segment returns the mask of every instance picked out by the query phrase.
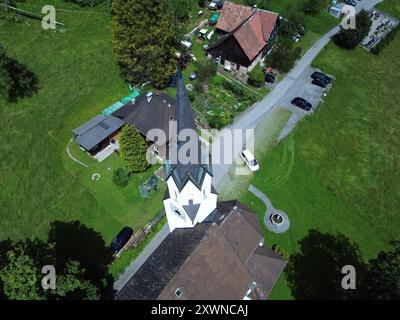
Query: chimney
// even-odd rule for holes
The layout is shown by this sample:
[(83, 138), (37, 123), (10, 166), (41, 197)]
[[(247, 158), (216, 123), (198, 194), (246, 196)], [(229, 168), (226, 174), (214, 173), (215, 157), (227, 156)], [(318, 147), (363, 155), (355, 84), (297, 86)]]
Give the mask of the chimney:
[(146, 95), (146, 96), (148, 103), (150, 103), (152, 99), (153, 95), (153, 92), (148, 92)]

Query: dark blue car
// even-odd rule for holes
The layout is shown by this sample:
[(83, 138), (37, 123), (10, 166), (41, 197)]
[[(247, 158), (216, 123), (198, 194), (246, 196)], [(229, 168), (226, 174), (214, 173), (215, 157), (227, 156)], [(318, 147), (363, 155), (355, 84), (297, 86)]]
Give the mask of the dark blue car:
[(128, 227), (124, 227), (113, 240), (109, 249), (112, 254), (116, 254), (121, 250), (131, 237), (133, 233), (133, 232), (132, 228)]

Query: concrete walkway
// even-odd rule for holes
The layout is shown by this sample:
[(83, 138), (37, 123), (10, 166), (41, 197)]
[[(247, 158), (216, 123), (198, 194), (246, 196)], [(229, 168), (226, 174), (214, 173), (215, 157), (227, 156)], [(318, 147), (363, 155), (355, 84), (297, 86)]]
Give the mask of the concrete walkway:
[[(290, 221), (286, 213), (282, 211), (275, 209), (272, 204), (268, 197), (262, 192), (251, 184), (247, 190), (251, 192), (265, 204), (266, 208), (264, 219), (264, 223), (267, 229), (275, 233), (282, 233), (288, 230), (290, 226)], [(283, 222), (279, 225), (272, 223), (271, 217), (276, 214), (280, 215), (283, 219)]]

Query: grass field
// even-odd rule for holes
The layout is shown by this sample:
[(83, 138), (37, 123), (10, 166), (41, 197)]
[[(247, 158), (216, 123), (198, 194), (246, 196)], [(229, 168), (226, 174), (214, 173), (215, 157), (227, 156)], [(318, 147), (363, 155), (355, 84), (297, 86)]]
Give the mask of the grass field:
[(383, 2), (379, 3), (376, 7), (380, 10), (381, 10), (398, 19), (400, 19), (400, 2), (397, 0), (384, 0)]
[[(270, 245), (277, 243), (291, 254), (298, 250), (298, 241), (305, 237), (312, 228), (325, 232), (346, 234), (353, 242), (358, 244), (365, 259), (375, 256), (380, 249), (385, 249), (389, 241), (398, 238), (400, 222), (399, 208), (400, 194), (399, 172), (400, 158), (398, 151), (400, 147), (399, 136), (400, 120), (398, 85), (400, 78), (399, 74), (400, 62), (397, 56), (400, 49), (400, 35), (377, 57), (359, 47), (353, 51), (342, 50), (331, 44), (316, 58), (315, 65), (336, 78), (321, 110), (301, 123), (293, 133), (274, 149), (260, 158), (261, 170), (248, 182), (265, 192), (272, 201), (275, 207), (288, 213), (292, 225), (289, 231), (279, 236), (265, 230), (266, 242)], [(265, 210), (264, 204), (248, 192), (242, 192), (241, 201), (254, 209), (262, 220)], [(271, 299), (291, 299), (291, 293), (283, 276), (271, 294)], [(241, 184), (241, 190), (247, 189)]]
[[(28, 65), (39, 77), (40, 90), (37, 95), (11, 103), (0, 100), (0, 137), (3, 142), (0, 146), (0, 221), (0, 239), (10, 238), (17, 239), (46, 236), (49, 225), (52, 221), (79, 220), (102, 234), (108, 243), (123, 225), (143, 226), (161, 209), (162, 192), (157, 193), (155, 201), (146, 202), (138, 197), (137, 185), (155, 170), (150, 170), (142, 175), (135, 175), (127, 189), (119, 190), (111, 183), (111, 171), (107, 170), (120, 165), (116, 156), (99, 165), (93, 165), (85, 171), (67, 157), (66, 146), (72, 135), (72, 129), (80, 125), (109, 105), (129, 93), (128, 86), (121, 78), (111, 50), (112, 32), (110, 28), (110, 16), (107, 8), (83, 9), (75, 5), (70, 5), (58, 0), (46, 1), (37, 0), (28, 2), (21, 7), (40, 15), (43, 4), (54, 4), (57, 10), (57, 20), (66, 24), (66, 29), (59, 28), (55, 31), (46, 31), (41, 28), (40, 21), (29, 19), (20, 24), (0, 20), (0, 41), (6, 48), (9, 55)], [(94, 171), (102, 173), (102, 179), (96, 184), (90, 179)]]

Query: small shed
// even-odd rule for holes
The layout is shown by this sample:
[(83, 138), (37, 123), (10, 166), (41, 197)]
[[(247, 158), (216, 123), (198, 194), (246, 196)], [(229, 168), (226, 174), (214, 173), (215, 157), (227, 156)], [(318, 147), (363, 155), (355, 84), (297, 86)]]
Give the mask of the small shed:
[(72, 131), (78, 144), (84, 149), (89, 152), (94, 153), (109, 145), (112, 139), (112, 137), (118, 133), (120, 128), (124, 125), (123, 121), (113, 116), (106, 117), (100, 114), (94, 117), (77, 128)]

